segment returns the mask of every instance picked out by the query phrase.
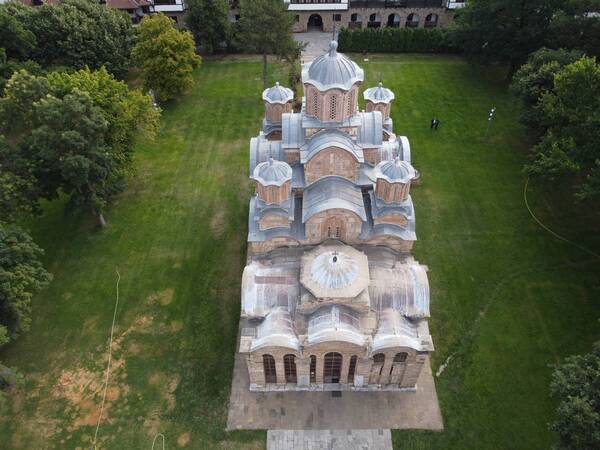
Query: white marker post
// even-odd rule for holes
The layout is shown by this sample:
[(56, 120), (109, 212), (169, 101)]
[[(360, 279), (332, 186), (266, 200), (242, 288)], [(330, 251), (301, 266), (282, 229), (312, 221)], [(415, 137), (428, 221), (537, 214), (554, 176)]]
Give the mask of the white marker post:
[(493, 106), (489, 112), (488, 119), (488, 124), (484, 138), (484, 139), (488, 139), (487, 138), (492, 121), (495, 115), (496, 110), (495, 106), (494, 108)]

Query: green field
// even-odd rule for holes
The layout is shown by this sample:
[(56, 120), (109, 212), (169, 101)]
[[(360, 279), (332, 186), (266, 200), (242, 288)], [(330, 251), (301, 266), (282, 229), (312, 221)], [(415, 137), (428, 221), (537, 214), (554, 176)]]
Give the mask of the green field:
[[(24, 387), (5, 402), (0, 420), (0, 447), (17, 449), (90, 448), (98, 415), (118, 270), (121, 276), (119, 305), (105, 423), (99, 428), (98, 449), (150, 449), (157, 432), (166, 435), (166, 448), (264, 449), (265, 432), (228, 433), (224, 432), (239, 313), (239, 289), (244, 260), (248, 200), (252, 190), (248, 175), (248, 141), (259, 132), (262, 111), (260, 59), (205, 61), (197, 73), (197, 89), (165, 109), (161, 133), (155, 143), (139, 146), (135, 174), (127, 191), (117, 199), (107, 213), (108, 228), (98, 232), (87, 217), (65, 217), (60, 202), (47, 205), (46, 214), (32, 225), (34, 235), (46, 252), (45, 262), (56, 278), (47, 290), (35, 298), (32, 330), (0, 354), (2, 361), (25, 374)], [(452, 354), (449, 366), (436, 381), (446, 428), (443, 433), (395, 432), (396, 448), (520, 448), (527, 449), (548, 448), (554, 437), (546, 430), (554, 407), (548, 396), (549, 366), (570, 353), (586, 352), (600, 335), (598, 324), (600, 261), (552, 237), (534, 222), (524, 206), (522, 169), (526, 147), (524, 131), (519, 127), (517, 102), (509, 96), (500, 77), (492, 69), (477, 69), (456, 58), (420, 56), (373, 57), (365, 64), (367, 86), (381, 78), (397, 94), (393, 112), (396, 132), (411, 138), (414, 165), (423, 173), (421, 185), (413, 189), (419, 240), (414, 249), (417, 260), (429, 266), (432, 295), (431, 333), (435, 342), (434, 371)], [(529, 197), (535, 213), (559, 233), (598, 252), (600, 247), (599, 209), (575, 205), (555, 187), (542, 197), (539, 182), (533, 179)], [(484, 139), (487, 112), (493, 104), (499, 109), (488, 138)], [(429, 121), (434, 113), (443, 121), (438, 132), (429, 131)], [(272, 79), (286, 80), (284, 68), (272, 67)]]

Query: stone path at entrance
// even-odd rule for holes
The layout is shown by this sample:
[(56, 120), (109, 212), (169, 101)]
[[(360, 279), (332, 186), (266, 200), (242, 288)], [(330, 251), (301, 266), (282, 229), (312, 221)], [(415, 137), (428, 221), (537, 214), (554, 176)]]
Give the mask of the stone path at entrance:
[(307, 43), (307, 48), (302, 52), (301, 59), (302, 64), (309, 62), (328, 51), (330, 41), (332, 40), (332, 33), (329, 33), (312, 31), (305, 33), (295, 33), (294, 38), (300, 42)]
[(316, 431), (294, 430), (269, 430), (267, 436), (267, 450), (291, 450), (295, 449), (326, 450), (392, 450), (391, 430), (377, 429), (375, 430), (334, 430)]

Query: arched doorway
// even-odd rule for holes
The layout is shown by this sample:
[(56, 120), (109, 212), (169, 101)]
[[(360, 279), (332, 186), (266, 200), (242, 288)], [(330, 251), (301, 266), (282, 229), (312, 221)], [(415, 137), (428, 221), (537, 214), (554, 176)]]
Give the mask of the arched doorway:
[(392, 27), (396, 28), (400, 27), (400, 25), (401, 19), (399, 14), (391, 14), (388, 16), (387, 27)]
[(324, 357), (324, 369), (323, 373), (324, 383), (339, 383), (341, 377), (342, 355), (333, 351), (332, 353), (327, 353)]
[(322, 17), (318, 14), (312, 14), (309, 18), (307, 27), (309, 32), (310, 31), (323, 31), (323, 22)]

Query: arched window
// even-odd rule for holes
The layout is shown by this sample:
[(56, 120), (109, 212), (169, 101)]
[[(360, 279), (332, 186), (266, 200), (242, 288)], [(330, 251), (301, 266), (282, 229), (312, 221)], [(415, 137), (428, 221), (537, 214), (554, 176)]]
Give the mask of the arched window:
[(369, 18), (368, 27), (375, 28), (379, 28), (381, 25), (381, 19), (379, 15), (375, 13), (374, 13), (369, 16)]
[(318, 98), (317, 91), (313, 89), (311, 92), (312, 92), (312, 114), (315, 116), (319, 115), (318, 114)]
[(348, 383), (353, 383), (356, 369), (357, 360), (357, 356), (353, 355), (350, 359), (348, 375)]
[(324, 379), (324, 383), (339, 383), (341, 377), (342, 355), (335, 352), (331, 352), (324, 355), (324, 370), (323, 375)]
[(436, 27), (437, 25), (438, 19), (438, 15), (434, 13), (432, 13), (427, 16), (426, 17), (424, 26), (427, 27)]
[(335, 120), (337, 116), (337, 96), (333, 94), (330, 98), (330, 118), (331, 120)]
[(419, 15), (415, 14), (416, 13), (412, 13), (407, 16), (406, 23), (406, 27), (418, 27), (420, 19)]
[(373, 355), (373, 360), (375, 364), (383, 364), (385, 361), (385, 354), (381, 353), (380, 353)]
[(295, 355), (289, 354), (284, 356), (284, 367), (285, 377), (286, 383), (297, 383), (297, 375), (295, 359)]
[(395, 14), (390, 14), (388, 17), (387, 26), (390, 27), (399, 27), (400, 25), (400, 16), (401, 15), (393, 13)]
[(273, 355), (268, 354), (263, 354), (263, 367), (265, 378), (265, 383), (276, 383), (277, 381), (275, 362)]
[(406, 362), (408, 355), (406, 352), (402, 352), (396, 354), (393, 361), (395, 363), (402, 363)]
[(316, 383), (316, 367), (317, 359), (315, 355), (311, 355), (310, 358), (310, 366), (309, 370), (310, 374), (310, 382), (312, 383)]

